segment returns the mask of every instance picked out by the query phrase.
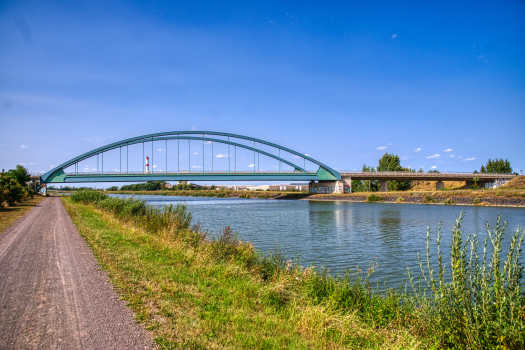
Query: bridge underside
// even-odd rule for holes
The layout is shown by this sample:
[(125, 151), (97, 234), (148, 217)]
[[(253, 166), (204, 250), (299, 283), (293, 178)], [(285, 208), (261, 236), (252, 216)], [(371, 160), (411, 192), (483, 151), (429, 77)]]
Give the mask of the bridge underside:
[(129, 175), (66, 175), (54, 177), (49, 183), (81, 183), (104, 182), (135, 182), (158, 181), (314, 181), (319, 180), (319, 176), (315, 174), (304, 174), (296, 173), (294, 174), (151, 174)]

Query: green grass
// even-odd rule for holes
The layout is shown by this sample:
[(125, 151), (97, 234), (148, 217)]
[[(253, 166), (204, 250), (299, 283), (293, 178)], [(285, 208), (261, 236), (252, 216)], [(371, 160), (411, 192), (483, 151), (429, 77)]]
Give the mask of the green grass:
[[(265, 256), (257, 253), (250, 244), (240, 241), (230, 227), (223, 228), (215, 238), (208, 237), (198, 223), (190, 225), (191, 217), (182, 206), (154, 209), (135, 199), (97, 198), (88, 206), (74, 203), (78, 198), (62, 199), (73, 220), (100, 262), (142, 323), (152, 332), (160, 348), (280, 348), (301, 349), (352, 348), (499, 348), (520, 349), (525, 343), (525, 307), (521, 267), (518, 263), (525, 230), (517, 230), (502, 269), (491, 268), (499, 265), (504, 227), (497, 226), (491, 233), (491, 240), (485, 242), (482, 254), (477, 251), (477, 239), (471, 235), (463, 242), (460, 218), (453, 233), (450, 265), (445, 266), (440, 252), (441, 230), (437, 235), (439, 266), (435, 268), (421, 261), (421, 280), (410, 277), (411, 291), (390, 289), (383, 293), (369, 287), (367, 274), (348, 271), (345, 275), (331, 276), (326, 269), (303, 268), (276, 249)], [(430, 262), (430, 232), (428, 236), (427, 255)], [(451, 283), (445, 279), (446, 275), (454, 277)]]

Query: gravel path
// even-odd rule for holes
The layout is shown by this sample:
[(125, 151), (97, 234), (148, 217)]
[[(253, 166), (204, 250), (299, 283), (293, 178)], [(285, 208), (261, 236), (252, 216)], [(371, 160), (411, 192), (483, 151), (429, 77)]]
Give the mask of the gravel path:
[(0, 349), (151, 349), (154, 345), (143, 327), (135, 323), (133, 313), (118, 296), (104, 271), (100, 269), (91, 251), (79, 234), (59, 199), (50, 197), (39, 204), (0, 235)]

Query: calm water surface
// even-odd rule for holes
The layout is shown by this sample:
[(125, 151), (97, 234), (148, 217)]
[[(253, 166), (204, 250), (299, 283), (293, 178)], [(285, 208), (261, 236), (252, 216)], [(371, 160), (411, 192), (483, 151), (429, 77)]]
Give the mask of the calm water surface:
[(212, 233), (216, 233), (222, 226), (229, 225), (238, 232), (241, 239), (252, 242), (257, 249), (266, 253), (277, 245), (289, 257), (300, 252), (300, 262), (304, 267), (313, 263), (317, 266), (325, 265), (334, 273), (357, 268), (366, 271), (373, 260), (378, 265), (370, 281), (383, 283), (386, 279), (388, 286), (400, 286), (408, 267), (418, 273), (417, 252), (425, 254), (427, 225), (436, 233), (438, 222), (443, 221), (443, 237), (444, 253), (448, 255), (451, 230), (461, 211), (465, 212), (462, 228), (465, 233), (477, 233), (483, 238), (487, 236), (485, 225), (487, 220), (494, 227), (499, 214), (508, 224), (506, 245), (518, 225), (525, 226), (525, 208), (480, 207), (375, 203), (360, 203), (292, 200), (266, 200), (250, 199), (150, 196), (140, 196), (153, 206), (181, 203), (185, 204), (192, 213), (194, 222), (200, 220), (201, 224)]

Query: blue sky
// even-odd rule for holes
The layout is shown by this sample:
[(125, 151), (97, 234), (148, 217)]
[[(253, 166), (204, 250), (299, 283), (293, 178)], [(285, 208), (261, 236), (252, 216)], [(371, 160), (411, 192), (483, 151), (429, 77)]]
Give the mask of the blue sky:
[(34, 172), (42, 172), (91, 149), (126, 138), (156, 132), (197, 129), (236, 133), (270, 141), (309, 155), (339, 170), (360, 169), (364, 163), (375, 166), (384, 151), (400, 155), (404, 166), (451, 171), (474, 171), (491, 158), (508, 158), (515, 170), (525, 169), (525, 3), (521, 1), (405, 2), (294, 2), (174, 1), (156, 2), (81, 1), (61, 2), (1, 1), (0, 12), (0, 167), (8, 169), (22, 163)]

